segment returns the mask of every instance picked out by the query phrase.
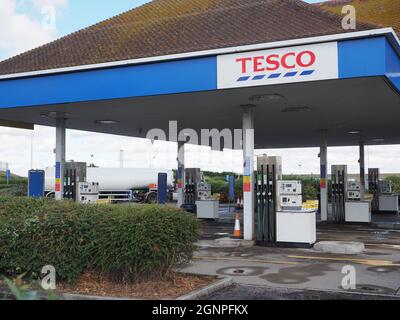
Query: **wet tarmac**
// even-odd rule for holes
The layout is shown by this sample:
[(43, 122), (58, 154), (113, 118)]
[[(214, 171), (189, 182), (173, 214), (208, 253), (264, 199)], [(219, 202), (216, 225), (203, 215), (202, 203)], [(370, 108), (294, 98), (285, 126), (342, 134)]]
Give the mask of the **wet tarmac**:
[[(390, 299), (400, 299), (400, 230), (376, 228), (372, 225), (359, 224), (343, 225), (325, 223), (318, 223), (317, 232), (318, 241), (356, 241), (363, 242), (366, 248), (365, 252), (355, 255), (346, 255), (323, 253), (308, 249), (251, 246), (251, 247), (224, 248), (207, 245), (216, 239), (229, 236), (233, 230), (233, 222), (226, 218), (219, 221), (203, 221), (201, 225), (202, 232), (201, 239), (201, 245), (196, 252), (192, 263), (181, 270), (184, 272), (232, 277), (235, 285), (212, 295), (210, 299)], [(344, 291), (342, 284), (343, 280), (346, 275), (343, 271), (348, 266), (354, 267), (356, 285), (355, 289)]]
[(400, 300), (400, 298), (384, 296), (376, 294), (356, 294), (337, 291), (322, 291), (303, 289), (305, 290), (281, 288), (273, 288), (261, 286), (243, 285), (236, 284), (222, 291), (217, 292), (207, 297), (207, 299), (214, 300), (291, 300)]

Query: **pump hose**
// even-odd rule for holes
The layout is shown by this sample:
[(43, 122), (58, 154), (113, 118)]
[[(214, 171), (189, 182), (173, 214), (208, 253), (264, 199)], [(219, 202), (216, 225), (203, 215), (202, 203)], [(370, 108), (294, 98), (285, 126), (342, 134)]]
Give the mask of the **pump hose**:
[(258, 214), (258, 236), (259, 234), (258, 239), (261, 240), (262, 240), (262, 234), (263, 234), (262, 230), (261, 213), (261, 204), (259, 199), (258, 202), (258, 206), (257, 210)]
[(263, 227), (262, 218), (262, 208), (261, 199), (262, 195), (260, 185), (260, 174), (257, 174), (257, 203), (258, 229), (258, 238), (261, 242), (263, 239), (263, 230), (262, 225)]
[(260, 180), (260, 176), (261, 175), (257, 174), (257, 184), (256, 182), (257, 190), (257, 219), (258, 223), (257, 227), (258, 231), (258, 240), (262, 240), (262, 232), (261, 225), (262, 227), (261, 218), (261, 199)]

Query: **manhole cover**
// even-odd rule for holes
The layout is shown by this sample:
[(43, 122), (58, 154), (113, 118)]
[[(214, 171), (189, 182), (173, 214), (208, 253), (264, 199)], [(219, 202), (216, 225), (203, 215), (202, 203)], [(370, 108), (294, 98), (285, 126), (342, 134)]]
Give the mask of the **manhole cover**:
[(371, 293), (378, 294), (376, 293), (383, 294), (394, 294), (395, 292), (396, 291), (390, 288), (373, 285), (367, 284), (361, 284), (356, 286), (356, 290), (367, 293)]
[(218, 275), (219, 274), (233, 276), (258, 276), (263, 274), (268, 268), (260, 267), (249, 267), (237, 266), (239, 267), (234, 267), (222, 268), (216, 271)]
[(377, 292), (381, 291), (377, 288), (366, 286), (362, 286), (358, 288), (360, 289), (359, 290), (365, 291), (376, 292)]
[(241, 274), (245, 273), (245, 270), (241, 269), (236, 269), (232, 272), (235, 274)]

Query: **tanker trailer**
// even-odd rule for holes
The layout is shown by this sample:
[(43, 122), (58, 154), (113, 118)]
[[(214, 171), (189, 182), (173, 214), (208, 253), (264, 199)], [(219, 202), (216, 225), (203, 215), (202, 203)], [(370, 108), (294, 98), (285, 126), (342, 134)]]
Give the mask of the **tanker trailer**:
[[(131, 201), (153, 203), (157, 201), (157, 186), (159, 173), (167, 173), (167, 184), (171, 200), (174, 185), (173, 170), (168, 170), (141, 168), (109, 168), (87, 167), (87, 171), (86, 182), (99, 182), (100, 199), (109, 199), (113, 202), (124, 202)], [(50, 167), (45, 169), (45, 188), (47, 196), (53, 196), (55, 189), (55, 167)]]

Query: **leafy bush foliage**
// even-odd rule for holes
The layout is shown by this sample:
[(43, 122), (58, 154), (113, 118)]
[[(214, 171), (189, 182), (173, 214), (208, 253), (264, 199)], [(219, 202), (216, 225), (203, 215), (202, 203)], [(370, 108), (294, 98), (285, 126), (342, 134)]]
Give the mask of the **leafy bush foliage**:
[(389, 176), (388, 178), (387, 176), (387, 180), (391, 181), (393, 184), (393, 191), (398, 193), (399, 191), (400, 193), (400, 177), (398, 176)]
[(243, 177), (234, 173), (230, 172), (217, 173), (213, 172), (209, 172), (204, 172), (207, 182), (211, 184), (211, 189), (213, 194), (217, 193), (221, 194), (221, 202), (228, 201), (229, 193), (229, 184), (226, 180), (226, 175), (232, 175), (235, 177), (234, 186), (235, 196), (235, 200), (239, 198), (243, 198)]
[(27, 193), (27, 184), (21, 183), (17, 184), (9, 184), (11, 185), (4, 184), (0, 184), (0, 196), (25, 196)]
[[(11, 184), (20, 184), (27, 185), (28, 181), (28, 179), (24, 177), (21, 177), (17, 175), (11, 174), (9, 182)], [(4, 171), (0, 171), (0, 185), (6, 185), (6, 172)]]
[(58, 202), (48, 199), (34, 199), (10, 197), (0, 197), (0, 273), (10, 276), (26, 273), (36, 279), (44, 265), (52, 265), (56, 268), (58, 280), (76, 281), (85, 271), (101, 272), (116, 280), (135, 281), (165, 274), (175, 265), (186, 261), (190, 258), (194, 249), (193, 243), (198, 239), (198, 222), (193, 216), (173, 207), (153, 205), (125, 205), (117, 206), (83, 205), (70, 202)]
[(5, 287), (1, 293), (0, 291), (0, 301), (3, 300), (58, 300), (59, 298), (57, 294), (53, 291), (45, 291), (40, 288), (40, 282), (29, 283), (25, 283), (23, 280), (24, 275), (20, 275), (19, 277), (13, 279), (9, 279), (4, 277), (3, 281), (0, 277), (0, 287)]

